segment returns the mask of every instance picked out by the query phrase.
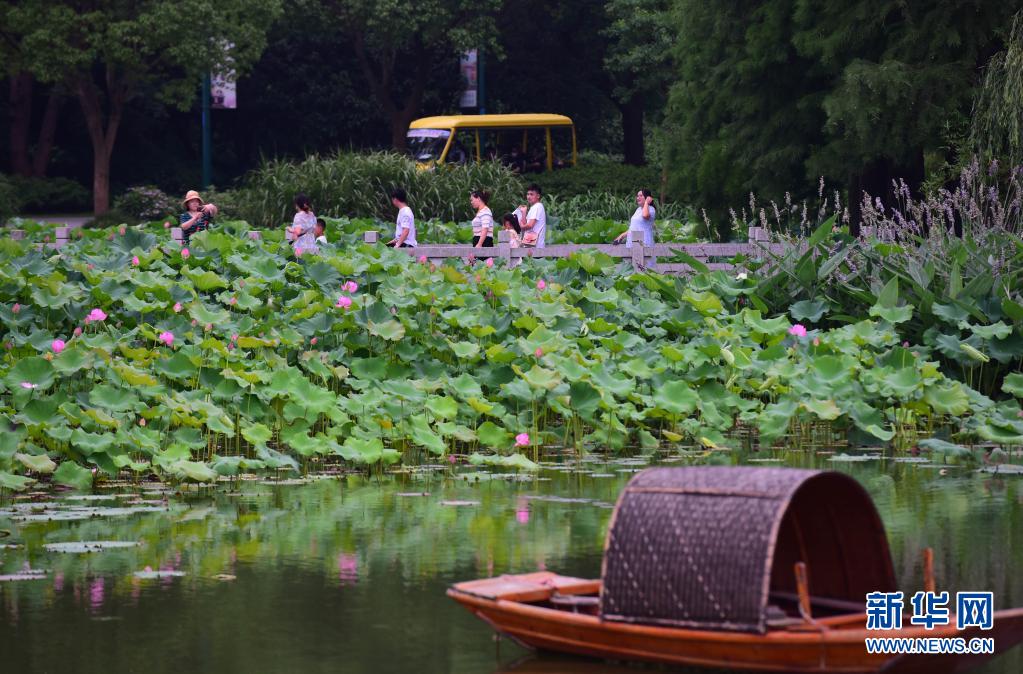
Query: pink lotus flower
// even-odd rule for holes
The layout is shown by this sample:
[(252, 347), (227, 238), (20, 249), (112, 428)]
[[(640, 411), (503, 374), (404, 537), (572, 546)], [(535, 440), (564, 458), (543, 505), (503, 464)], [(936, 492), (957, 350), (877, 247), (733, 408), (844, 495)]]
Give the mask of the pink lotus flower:
[(14, 314), (18, 314), (20, 312), (21, 308), (21, 307), (20, 303), (15, 303), (12, 307), (12, 311)]
[(196, 319), (192, 319), (191, 324), (194, 328), (197, 324), (197, 320)]
[(60, 339), (56, 339), (52, 341), (51, 347), (54, 353), (57, 354), (61, 353), (65, 349), (66, 343)]
[(544, 352), (543, 352), (542, 348), (538, 347), (537, 347), (534, 353), (534, 354), (536, 358), (540, 358), (542, 357)]
[(422, 264), (426, 264), (427, 262), (427, 257), (424, 255), (423, 255), (419, 257), (418, 261)]
[(817, 347), (818, 346), (820, 345), (820, 341), (819, 338), (815, 337), (813, 341), (813, 346)]
[(544, 280), (540, 279), (537, 283), (536, 286), (538, 290), (542, 291), (546, 288), (546, 284)]
[(515, 445), (519, 447), (523, 447), (528, 446), (530, 442), (530, 436), (526, 433), (521, 433), (515, 436)]
[(493, 267), (494, 263), (493, 258), (487, 258), (486, 262), (485, 263), (486, 267), (491, 268)]
[(139, 256), (133, 256), (132, 261), (132, 265), (134, 266), (138, 266), (140, 265), (140, 261), (138, 257)]
[(452, 454), (453, 455), (448, 455), (447, 459), (449, 463), (454, 464), (455, 464), (457, 460), (456, 456)]
[(801, 324), (797, 323), (790, 328), (789, 334), (799, 337), (805, 337), (807, 334), (807, 329)]
[(181, 252), (181, 255), (183, 259), (188, 259), (190, 256), (190, 252), (188, 248), (183, 248)]
[(910, 345), (908, 341), (904, 341), (902, 344), (902, 345), (904, 348), (908, 348)]
[(169, 229), (171, 227), (171, 223), (169, 221), (165, 221), (163, 224), (163, 226), (165, 229)]
[(87, 265), (87, 269), (90, 270), (90, 271), (94, 269), (94, 265), (92, 263), (88, 263)]
[(349, 309), (352, 304), (352, 300), (348, 297), (344, 296), (339, 297), (335, 306), (339, 308)]
[(73, 332), (73, 336), (77, 337), (81, 335), (83, 331), (81, 327), (76, 327)]
[(211, 323), (207, 323), (205, 326), (205, 331), (211, 331), (213, 327)]
[(123, 226), (121, 226), (118, 231), (121, 236), (125, 235), (126, 233), (126, 228)]
[(109, 316), (99, 308), (94, 308), (87, 316), (85, 320), (86, 323), (95, 322), (102, 322)]
[(140, 418), (139, 422), (139, 426), (144, 427), (147, 425), (147, 422), (145, 418)]
[(169, 347), (173, 345), (174, 340), (174, 336), (172, 332), (165, 331), (159, 335), (158, 339)]
[(530, 514), (528, 508), (516, 510), (516, 521), (521, 524), (527, 524), (530, 518)]
[(357, 283), (353, 281), (347, 281), (342, 287), (345, 291), (349, 293), (356, 293), (359, 287)]
[(233, 306), (237, 304), (237, 298), (233, 296), (230, 299), (229, 303)]
[(182, 310), (182, 306), (180, 302), (176, 302), (173, 306), (173, 312), (178, 313)]
[(34, 389), (38, 387), (38, 385), (27, 381), (23, 381), (19, 384), (22, 388), (30, 390)]
[(310, 344), (312, 345), (316, 345), (318, 341), (318, 338), (316, 337), (312, 337), (310, 340)]
[(235, 334), (232, 334), (230, 338), (231, 342), (237, 342), (239, 336), (236, 332)]

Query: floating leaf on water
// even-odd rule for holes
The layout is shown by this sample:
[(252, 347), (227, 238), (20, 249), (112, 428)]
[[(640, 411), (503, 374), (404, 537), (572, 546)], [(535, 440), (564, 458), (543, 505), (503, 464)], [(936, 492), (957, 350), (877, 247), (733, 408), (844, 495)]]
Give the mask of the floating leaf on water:
[(111, 501), (126, 496), (119, 494), (74, 494), (65, 497), (64, 500), (73, 501)]
[(616, 476), (610, 473), (589, 473), (589, 476), (593, 478), (611, 478)]
[(1023, 465), (1013, 464), (996, 464), (998, 465), (986, 466), (978, 470), (978, 472), (984, 473), (1004, 475), (1023, 475)]
[(865, 462), (879, 460), (883, 457), (879, 455), (848, 455), (843, 453), (829, 458), (828, 460), (832, 462), (841, 463)]
[(43, 546), (46, 550), (51, 552), (70, 553), (80, 554), (98, 552), (110, 549), (119, 549), (137, 547), (141, 545), (138, 541), (77, 541), (73, 542), (50, 543)]
[(0, 575), (0, 582), (10, 582), (32, 580), (43, 580), (47, 578), (47, 572), (42, 570), (29, 570), (12, 574)]
[(133, 576), (137, 578), (145, 580), (175, 577), (182, 577), (188, 574), (184, 573), (186, 572), (173, 570), (145, 570), (134, 572)]
[(423, 497), (428, 496), (431, 494), (428, 492), (399, 492), (394, 495), (401, 497)]
[(216, 574), (213, 578), (220, 581), (232, 581), (236, 580), (236, 576), (231, 574), (222, 573), (222, 574)]
[(462, 500), (445, 500), (440, 502), (440, 505), (447, 506), (461, 507), (462, 506), (475, 506), (480, 505), (480, 501)]

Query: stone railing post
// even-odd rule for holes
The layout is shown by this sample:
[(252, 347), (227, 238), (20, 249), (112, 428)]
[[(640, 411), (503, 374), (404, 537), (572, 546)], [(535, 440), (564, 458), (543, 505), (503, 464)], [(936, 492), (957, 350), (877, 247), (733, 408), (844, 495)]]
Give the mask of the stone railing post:
[(379, 232), (374, 230), (371, 230), (364, 232), (364, 242), (370, 244), (375, 244), (379, 242)]
[(183, 241), (183, 233), (181, 227), (175, 227), (171, 229), (171, 237), (174, 242), (180, 246)]
[(644, 233), (639, 231), (629, 231), (627, 236), (632, 245), (631, 249), (632, 259), (632, 265), (635, 272), (639, 272), (644, 271), (646, 267), (643, 236)]
[(256, 230), (248, 230), (248, 238), (254, 241), (261, 241), (261, 232)]
[(748, 228), (748, 242), (751, 244), (755, 244), (759, 242), (765, 242), (770, 240), (769, 232), (766, 228), (757, 226), (752, 226)]
[(497, 232), (497, 239), (498, 243), (496, 256), (504, 260), (507, 266), (510, 266), (511, 262), (510, 232), (502, 229)]
[(70, 237), (70, 228), (65, 226), (56, 228), (55, 233), (55, 240), (53, 247), (58, 250), (67, 245)]

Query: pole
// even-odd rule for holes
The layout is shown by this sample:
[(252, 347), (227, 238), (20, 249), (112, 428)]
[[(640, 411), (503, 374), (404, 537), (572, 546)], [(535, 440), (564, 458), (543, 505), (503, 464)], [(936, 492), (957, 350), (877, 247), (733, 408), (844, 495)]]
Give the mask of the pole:
[(478, 51), (478, 86), (477, 96), (478, 98), (478, 106), (479, 114), (486, 114), (485, 101), (485, 92), (484, 61), (484, 51), (481, 47)]
[(211, 81), (210, 76), (207, 72), (203, 79), (201, 99), (201, 131), (202, 169), (201, 189), (207, 189), (212, 182), (211, 135), (210, 97)]

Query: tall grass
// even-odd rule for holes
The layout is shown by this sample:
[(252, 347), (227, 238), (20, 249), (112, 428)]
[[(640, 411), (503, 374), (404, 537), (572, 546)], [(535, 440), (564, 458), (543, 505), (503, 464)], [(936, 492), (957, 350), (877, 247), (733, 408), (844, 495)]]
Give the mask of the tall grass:
[(300, 162), (270, 160), (247, 175), (242, 188), (242, 217), (260, 226), (274, 226), (290, 220), (293, 214), (292, 199), (298, 191), (310, 195), (316, 214), (331, 217), (374, 217), (391, 220), (395, 214), (387, 194), (393, 186), (407, 190), (410, 205), (419, 219), (435, 218), (447, 221), (463, 221), (471, 219), (474, 214), (469, 203), (469, 193), (473, 188), (491, 192), (491, 207), (496, 214), (521, 203), (524, 190), (524, 180), (497, 162), (487, 162), (462, 166), (445, 166), (432, 170), (418, 169), (413, 161), (401, 155), (386, 152), (364, 153), (338, 153), (327, 156), (313, 155)]

